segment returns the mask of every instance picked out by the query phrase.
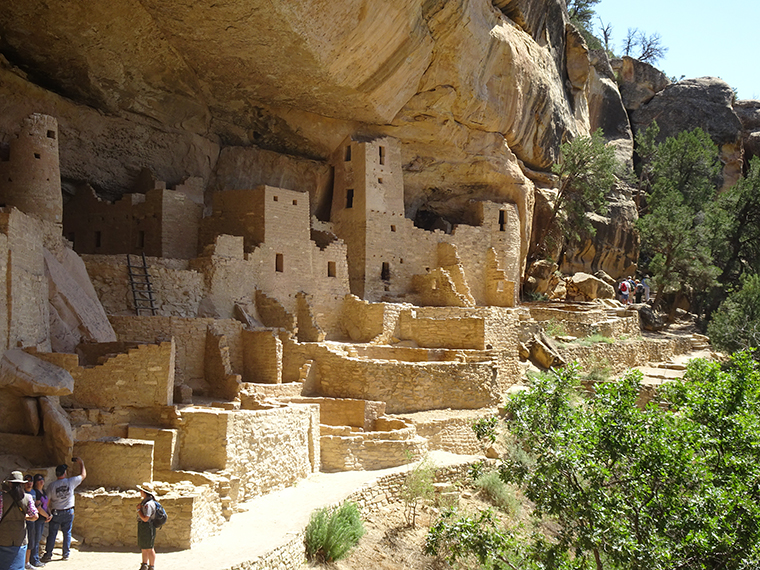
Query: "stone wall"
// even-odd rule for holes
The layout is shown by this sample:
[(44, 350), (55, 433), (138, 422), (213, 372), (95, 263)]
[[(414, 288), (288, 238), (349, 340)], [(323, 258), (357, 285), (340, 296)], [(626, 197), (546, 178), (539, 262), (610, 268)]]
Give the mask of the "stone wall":
[[(147, 261), (158, 315), (166, 316), (197, 317), (199, 304), (206, 294), (204, 275), (189, 268), (187, 260), (180, 260), (148, 257)], [(126, 256), (96, 255), (82, 255), (89, 276), (106, 313), (110, 315), (134, 314), (134, 306), (127, 273)]]
[(187, 408), (181, 410), (182, 428), (180, 435), (180, 468), (192, 471), (223, 470), (240, 480), (240, 500), (288, 486), (320, 469), (319, 418), (318, 406), (309, 404), (301, 405), (294, 404), (274, 409), (257, 411)]
[(86, 486), (91, 487), (102, 487), (128, 489), (140, 484), (153, 481), (154, 442), (150, 441), (120, 438), (106, 441), (88, 441), (75, 443), (74, 450), (75, 456), (81, 457), (87, 467), (87, 473)]
[[(103, 362), (96, 366), (80, 366), (76, 355), (52, 353), (31, 352), (37, 357), (57, 365), (68, 371), (74, 379), (74, 394), (62, 398), (63, 403), (70, 407), (98, 408), (137, 407), (172, 406), (175, 370), (175, 342), (171, 341), (153, 345), (143, 345), (103, 357)], [(107, 343), (116, 350), (122, 347), (118, 343)]]
[(184, 383), (201, 392), (207, 391), (208, 387), (205, 382), (205, 348), (207, 328), (212, 325), (217, 332), (225, 335), (228, 343), (231, 366), (235, 373), (242, 374), (244, 370), (243, 360), (242, 323), (231, 319), (131, 316), (111, 316), (110, 319), (118, 338), (123, 341), (158, 342), (173, 339), (176, 347), (175, 366), (175, 384)]
[(398, 413), (440, 408), (479, 408), (493, 405), (499, 401), (500, 395), (496, 365), (492, 362), (472, 363), (450, 362), (414, 362), (408, 363), (384, 360), (372, 360), (347, 357), (329, 349), (319, 350), (316, 360), (319, 372), (318, 389), (319, 395), (328, 397), (368, 399), (386, 402), (388, 413)]
[(649, 338), (620, 341), (611, 344), (603, 343), (596, 343), (590, 346), (570, 345), (564, 345), (560, 350), (561, 355), (568, 361), (576, 360), (585, 367), (597, 364), (602, 364), (610, 367), (614, 373), (618, 373), (628, 368), (645, 365), (649, 363), (666, 361), (676, 355), (688, 353), (692, 350), (691, 336), (674, 336), (666, 339), (653, 339)]
[(418, 435), (427, 439), (429, 450), (440, 450), (460, 454), (470, 454), (475, 455), (483, 453), (483, 446), (477, 439), (472, 428), (473, 424), (479, 419), (497, 416), (497, 408), (487, 408), (476, 411), (448, 411), (440, 412), (436, 411), (422, 412), (414, 414), (403, 414), (398, 417), (413, 424), (416, 428)]
[(43, 222), (14, 209), (2, 208), (0, 212), (0, 270), (0, 278), (3, 284), (0, 296), (0, 305), (4, 314), (0, 326), (0, 342), (3, 349), (14, 347), (38, 347), (42, 350), (50, 350), (49, 330), (48, 285), (45, 270), (43, 246), (46, 235), (54, 231)]
[[(79, 491), (76, 496), (76, 516), (74, 522), (73, 533), (82, 538), (84, 544), (93, 547), (137, 547), (137, 525), (136, 508), (140, 501), (140, 494), (137, 490), (118, 492), (101, 488)], [(168, 494), (160, 493), (157, 498), (167, 512), (168, 521), (156, 534), (156, 547), (160, 549), (174, 548), (187, 549), (222, 530), (224, 521), (219, 495), (209, 487), (197, 487), (186, 482), (174, 486)]]
[(362, 431), (346, 426), (337, 427), (322, 425), (321, 447), (322, 471), (326, 472), (381, 469), (403, 465), (424, 455), (428, 449), (427, 441), (417, 435), (415, 426), (401, 420), (390, 420), (381, 418), (377, 422), (376, 431)]

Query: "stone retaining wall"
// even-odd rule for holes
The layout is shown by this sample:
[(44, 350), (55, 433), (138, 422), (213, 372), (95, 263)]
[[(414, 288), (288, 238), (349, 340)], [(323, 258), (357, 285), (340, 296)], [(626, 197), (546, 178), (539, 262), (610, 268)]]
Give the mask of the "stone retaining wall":
[(591, 346), (571, 345), (566, 345), (560, 349), (560, 353), (568, 362), (577, 361), (584, 367), (600, 363), (610, 367), (615, 374), (628, 368), (645, 365), (655, 362), (664, 362), (676, 355), (688, 353), (692, 348), (691, 336), (674, 336), (669, 338), (661, 339), (646, 338), (633, 340), (619, 341), (611, 344), (603, 343), (596, 343)]

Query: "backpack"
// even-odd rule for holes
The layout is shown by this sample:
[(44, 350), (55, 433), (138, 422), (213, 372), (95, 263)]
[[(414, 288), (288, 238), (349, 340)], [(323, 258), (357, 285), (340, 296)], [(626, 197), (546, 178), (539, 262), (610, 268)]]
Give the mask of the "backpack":
[(628, 282), (624, 280), (620, 283), (619, 287), (619, 291), (623, 294), (627, 294), (629, 291), (629, 286)]
[(154, 499), (155, 507), (155, 512), (153, 517), (150, 522), (155, 529), (160, 528), (166, 523), (168, 519), (168, 515), (163, 507), (159, 502)]

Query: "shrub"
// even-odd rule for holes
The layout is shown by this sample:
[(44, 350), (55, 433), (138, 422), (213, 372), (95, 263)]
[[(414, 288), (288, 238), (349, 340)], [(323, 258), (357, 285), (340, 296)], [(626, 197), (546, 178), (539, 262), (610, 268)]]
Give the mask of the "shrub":
[(517, 516), (520, 511), (520, 502), (515, 493), (514, 487), (504, 482), (501, 478), (498, 471), (490, 471), (481, 474), (474, 482), (475, 487), (481, 490), (488, 500), (503, 512), (512, 516)]
[(323, 508), (313, 512), (305, 533), (306, 552), (308, 559), (320, 562), (328, 562), (344, 558), (352, 548), (356, 546), (365, 531), (357, 505), (352, 502), (348, 501), (336, 508)]
[(496, 429), (499, 423), (497, 417), (490, 417), (488, 418), (481, 418), (473, 423), (472, 428), (475, 433), (476, 437), (481, 444), (486, 446), (495, 443), (496, 439)]
[(415, 527), (417, 510), (420, 501), (431, 500), (434, 494), (434, 488), (433, 483), (435, 472), (435, 466), (429, 458), (425, 457), (422, 461), (407, 474), (401, 489), (401, 497), (404, 501), (405, 505), (404, 515), (408, 526)]

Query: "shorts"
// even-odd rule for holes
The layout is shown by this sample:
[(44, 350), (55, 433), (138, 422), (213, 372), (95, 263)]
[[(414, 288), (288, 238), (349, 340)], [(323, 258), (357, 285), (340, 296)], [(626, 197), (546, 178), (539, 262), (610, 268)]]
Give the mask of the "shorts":
[(156, 532), (155, 526), (149, 522), (138, 521), (137, 536), (138, 547), (142, 550), (154, 548), (154, 544)]

